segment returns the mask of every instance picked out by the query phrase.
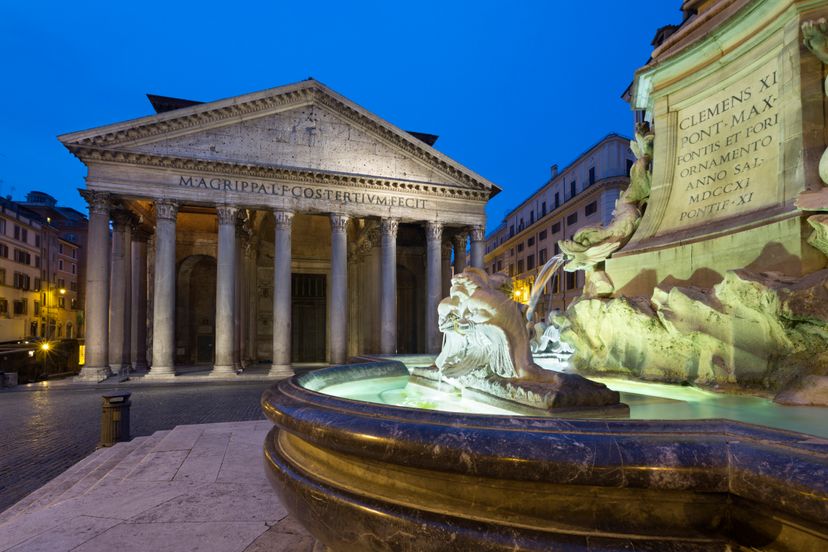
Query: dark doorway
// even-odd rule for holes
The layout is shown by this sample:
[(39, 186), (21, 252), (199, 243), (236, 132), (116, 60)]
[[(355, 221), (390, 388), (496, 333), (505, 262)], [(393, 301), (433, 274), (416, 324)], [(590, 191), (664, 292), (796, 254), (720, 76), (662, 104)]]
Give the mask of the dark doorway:
[(398, 296), (397, 305), (398, 309), (397, 324), (397, 350), (399, 354), (413, 354), (419, 352), (418, 345), (418, 331), (423, 303), (419, 296), (419, 291), (414, 273), (403, 265), (397, 265), (397, 290)]
[(176, 288), (176, 362), (183, 364), (212, 364), (215, 334), (216, 262), (213, 257), (202, 255), (193, 255), (183, 260), (179, 267)]
[[(324, 362), (326, 355), (326, 276), (322, 274), (303, 274), (293, 273), (292, 278), (292, 362)], [(280, 331), (277, 327), (273, 331)]]

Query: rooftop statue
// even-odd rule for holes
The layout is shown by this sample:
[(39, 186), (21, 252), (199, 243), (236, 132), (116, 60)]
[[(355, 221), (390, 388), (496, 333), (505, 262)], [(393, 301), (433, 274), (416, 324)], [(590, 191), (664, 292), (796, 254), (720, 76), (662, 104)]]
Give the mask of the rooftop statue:
[(481, 269), (469, 268), (453, 278), (449, 296), (438, 306), (439, 326), (444, 335), (443, 349), (431, 368), (416, 368), (413, 375), (434, 383), (447, 383), (480, 400), (496, 405), (508, 402), (513, 409), (516, 402), (530, 412), (538, 410), (547, 411), (559, 408), (588, 407), (613, 407), (625, 409), (619, 402), (619, 395), (602, 384), (590, 381), (578, 375), (545, 370), (534, 362), (530, 348), (530, 327), (518, 304), (512, 300), (511, 280), (503, 274), (490, 275)]

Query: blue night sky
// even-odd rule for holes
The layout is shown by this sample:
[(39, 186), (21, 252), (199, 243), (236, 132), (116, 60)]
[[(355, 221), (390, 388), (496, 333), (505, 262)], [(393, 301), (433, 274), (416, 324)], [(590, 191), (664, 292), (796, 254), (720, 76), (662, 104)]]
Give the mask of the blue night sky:
[(76, 190), (84, 185), (85, 168), (56, 139), (56, 135), (152, 114), (146, 93), (208, 101), (291, 83), (311, 76), (401, 128), (440, 135), (436, 148), (504, 188), (488, 205), (489, 228), (494, 228), (508, 211), (547, 180), (552, 162), (564, 166), (610, 131), (631, 135), (632, 113), (620, 97), (638, 67), (647, 61), (657, 27), (681, 21), (680, 0), (511, 1), (325, 2), (85, 2), (4, 2), (0, 9), (0, 47), (4, 55), (0, 110), (0, 192), (19, 200), (34, 188), (55, 195), (60, 202), (87, 212)]

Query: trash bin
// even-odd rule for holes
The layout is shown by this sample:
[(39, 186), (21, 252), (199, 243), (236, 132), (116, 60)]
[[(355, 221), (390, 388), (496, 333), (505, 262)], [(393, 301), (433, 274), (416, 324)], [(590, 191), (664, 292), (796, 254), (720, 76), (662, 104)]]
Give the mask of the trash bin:
[(101, 435), (99, 447), (106, 447), (111, 446), (118, 442), (127, 441), (130, 439), (130, 392), (122, 392), (102, 395)]

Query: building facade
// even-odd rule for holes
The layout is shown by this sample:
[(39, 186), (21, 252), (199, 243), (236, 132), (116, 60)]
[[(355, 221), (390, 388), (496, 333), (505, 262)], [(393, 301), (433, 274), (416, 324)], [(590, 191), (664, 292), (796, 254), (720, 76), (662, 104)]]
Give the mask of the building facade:
[[(532, 286), (540, 268), (553, 256), (559, 254), (558, 241), (571, 238), (579, 229), (589, 225), (605, 224), (610, 220), (615, 203), (620, 193), (629, 183), (629, 171), (635, 159), (630, 147), (630, 138), (611, 133), (582, 154), (562, 171), (553, 164), (550, 179), (507, 215), (501, 223), (486, 238), (485, 268), (490, 273), (503, 272), (512, 277), (516, 301), (527, 303)], [(583, 271), (569, 273), (561, 271), (549, 284), (536, 312), (542, 317), (552, 310), (563, 310), (580, 295), (584, 282)]]
[(485, 203), (499, 188), (431, 147), (435, 136), (403, 131), (311, 79), (299, 83), (210, 103), (152, 97), (156, 115), (59, 137), (63, 144), (89, 168), (83, 195), (90, 207), (89, 246), (86, 281), (86, 363), (80, 378), (98, 381), (114, 371), (151, 367), (147, 377), (172, 378), (178, 365), (208, 364), (216, 375), (232, 374), (248, 362), (268, 362), (274, 375), (288, 374), (295, 362), (341, 362), (359, 353), (437, 352), (441, 343), (435, 308), (445, 293), (453, 244), (465, 251), (470, 239), (471, 264), (483, 267)]
[(0, 198), (0, 342), (37, 338), (49, 339), (74, 338), (81, 336), (83, 317), (82, 307), (78, 299), (78, 283), (81, 270), (81, 247), (73, 241), (61, 236), (59, 230), (51, 224), (51, 220), (22, 203)]

